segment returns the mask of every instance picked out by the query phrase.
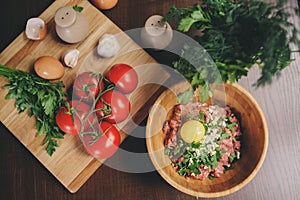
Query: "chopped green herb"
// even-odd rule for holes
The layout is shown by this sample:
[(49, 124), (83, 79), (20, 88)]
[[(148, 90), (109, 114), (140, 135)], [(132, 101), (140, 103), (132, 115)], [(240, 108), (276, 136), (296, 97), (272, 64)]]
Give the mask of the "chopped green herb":
[(235, 131), (234, 127), (236, 124), (236, 122), (232, 122), (231, 124), (227, 124), (227, 129), (228, 127), (231, 131)]
[[(203, 111), (199, 112), (199, 118), (198, 120), (202, 119), (201, 124), (202, 122), (206, 130), (203, 140), (199, 142), (195, 142), (187, 143), (178, 135), (177, 140), (177, 145), (173, 146), (166, 146), (164, 152), (172, 161), (172, 165), (177, 171), (179, 175), (184, 176), (196, 176), (200, 174), (202, 170), (207, 170), (213, 174), (214, 169), (218, 168), (218, 170), (225, 168), (225, 165), (229, 165), (235, 160), (239, 159), (239, 152), (230, 154), (230, 158), (228, 154), (227, 155), (226, 143), (231, 142), (233, 145), (235, 141), (235, 137), (232, 137), (230, 133), (227, 132), (228, 125), (232, 125), (235, 126), (237, 122), (232, 123), (229, 118), (235, 116), (217, 116), (221, 109), (226, 109), (215, 105), (213, 106), (207, 107), (209, 115), (205, 115)], [(194, 120), (193, 115), (191, 119), (189, 114), (180, 119), (183, 121), (190, 120)], [(221, 142), (226, 146), (222, 148)], [(226, 141), (223, 139), (230, 139), (230, 141)], [(220, 162), (224, 165), (219, 166)], [(223, 156), (225, 153), (225, 157)]]
[(203, 111), (200, 111), (199, 117), (200, 121), (204, 121), (205, 118), (204, 113)]
[(224, 133), (221, 134), (220, 138), (222, 139), (226, 138), (230, 138), (231, 137), (229, 133), (224, 132)]
[(186, 114), (185, 117), (187, 119), (192, 119), (193, 117), (193, 115), (191, 114)]
[(233, 162), (236, 157), (236, 154), (235, 153), (231, 153), (229, 157), (231, 163), (232, 162)]

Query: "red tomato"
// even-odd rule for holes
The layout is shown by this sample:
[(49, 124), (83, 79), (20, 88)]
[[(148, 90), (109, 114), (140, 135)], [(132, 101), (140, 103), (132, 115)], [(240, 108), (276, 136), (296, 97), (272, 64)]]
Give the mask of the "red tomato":
[(102, 79), (100, 74), (98, 74), (91, 72), (83, 72), (77, 76), (74, 82), (73, 89), (73, 93), (79, 98), (84, 101), (90, 102), (91, 101), (95, 99), (99, 92), (99, 91), (104, 90), (104, 82)]
[(99, 125), (94, 127), (93, 133), (99, 137), (94, 139), (93, 136), (92, 138), (90, 131), (88, 135), (83, 135), (83, 140), (85, 148), (89, 154), (98, 159), (105, 159), (112, 156), (117, 150), (120, 144), (120, 140), (121, 140), (119, 132), (111, 123), (105, 121), (101, 121), (103, 122), (100, 122), (100, 127)]
[(130, 93), (137, 87), (138, 81), (138, 76), (134, 68), (126, 64), (116, 64), (108, 71), (107, 75), (107, 79), (114, 84), (115, 84), (118, 89), (122, 92), (126, 94)]
[(67, 106), (62, 106), (59, 110), (56, 116), (56, 122), (59, 128), (65, 133), (74, 135), (78, 134), (81, 130), (83, 120), (85, 120), (84, 125), (84, 130), (88, 129), (94, 121), (94, 119), (97, 117), (92, 114), (88, 115), (91, 110), (90, 106), (81, 101), (75, 100), (69, 101), (69, 102), (71, 109), (71, 110), (66, 107)]
[(96, 109), (96, 114), (99, 119), (103, 119), (111, 123), (118, 123), (125, 120), (128, 116), (130, 112), (130, 103), (126, 96), (120, 92), (115, 90), (110, 90), (106, 92), (105, 92), (97, 102), (95, 107)]
[(56, 116), (56, 122), (59, 128), (65, 133), (74, 135), (78, 134), (78, 130), (75, 126), (73, 121), (71, 112), (64, 106), (62, 106), (59, 110)]

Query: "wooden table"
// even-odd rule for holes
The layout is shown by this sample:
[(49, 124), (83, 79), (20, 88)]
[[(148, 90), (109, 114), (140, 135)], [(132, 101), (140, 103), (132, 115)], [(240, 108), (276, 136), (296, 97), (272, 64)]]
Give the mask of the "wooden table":
[[(160, 199), (197, 199), (176, 190), (162, 179), (157, 172), (139, 173), (128, 173), (119, 171), (103, 165), (96, 172), (82, 187), (77, 193), (72, 194), (60, 184), (4, 126), (0, 123), (0, 199), (44, 199), (103, 199)], [(300, 54), (294, 54), (296, 60), (284, 71), (278, 80), (273, 81), (272, 85), (257, 89), (251, 86), (260, 74), (254, 69), (247, 78), (243, 78), (240, 82), (255, 97), (265, 114), (269, 128), (269, 147), (266, 159), (261, 169), (252, 182), (234, 194), (220, 199), (251, 199), (263, 200), (267, 199), (278, 200), (282, 199), (291, 200), (299, 199), (300, 181), (300, 173), (298, 169), (300, 165), (300, 133), (300, 68)], [(175, 4), (179, 6), (185, 6), (191, 4), (190, 0), (161, 1), (157, 0), (120, 0), (116, 8), (103, 13), (123, 30), (127, 30), (142, 27), (149, 16), (155, 14), (165, 15), (170, 5)], [(27, 19), (38, 15), (51, 4), (51, 0), (29, 0), (25, 1), (2, 1), (1, 18), (0, 47), (1, 51), (23, 30)], [(145, 140), (133, 137), (128, 137), (121, 146), (124, 149), (135, 152), (147, 152)], [(161, 63), (170, 63), (172, 60), (156, 52), (148, 52)], [(297, 6), (297, 0), (288, 0), (289, 5), (293, 7)], [(296, 17), (293, 21), (300, 29), (300, 22)], [(117, 153), (115, 157), (121, 156)]]

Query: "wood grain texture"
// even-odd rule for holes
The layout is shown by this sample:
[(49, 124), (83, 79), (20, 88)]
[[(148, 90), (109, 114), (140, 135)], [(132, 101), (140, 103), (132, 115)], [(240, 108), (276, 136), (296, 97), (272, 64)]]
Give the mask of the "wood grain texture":
[(268, 146), (268, 130), (266, 120), (261, 109), (255, 100), (244, 88), (237, 84), (220, 86), (214, 89), (214, 97), (210, 102), (217, 102), (223, 105), (228, 105), (236, 114), (239, 118), (241, 126), (242, 136), (241, 159), (233, 164), (233, 169), (229, 170), (218, 178), (212, 180), (206, 179), (202, 181), (183, 177), (178, 175), (175, 169), (171, 166), (169, 157), (164, 154), (164, 145), (165, 135), (162, 130), (163, 125), (166, 120), (170, 119), (172, 113), (175, 105), (178, 105), (177, 95), (190, 87), (185, 81), (175, 85), (171, 88), (162, 93), (154, 104), (149, 115), (147, 124), (146, 135), (147, 148), (151, 159), (155, 167), (159, 173), (170, 185), (183, 192), (197, 197), (212, 198), (226, 196), (239, 190), (248, 184), (255, 176), (261, 167), (265, 158)]
[[(185, 194), (173, 188), (156, 172), (141, 173), (137, 174), (119, 171), (105, 165), (101, 166), (86, 182), (77, 193), (71, 194), (45, 168), (11, 133), (1, 122), (0, 125), (0, 199), (15, 199), (19, 200), (26, 199), (55, 199), (59, 200), (98, 199), (106, 200), (117, 199), (131, 200), (135, 199), (160, 200), (170, 199), (181, 200), (195, 200), (196, 198)], [(299, 146), (300, 140), (300, 98), (300, 68), (300, 54), (293, 54), (296, 60), (284, 71), (279, 79), (275, 79), (272, 84), (265, 87), (256, 89), (252, 85), (258, 77), (259, 73), (257, 69), (253, 69), (247, 78), (243, 78), (240, 82), (255, 98), (265, 114), (269, 129), (269, 147), (265, 161), (261, 169), (255, 177), (248, 185), (232, 195), (216, 199), (229, 200), (241, 199), (246, 200), (283, 200), (299, 200), (300, 176), (299, 168), (300, 164)], [(165, 14), (169, 6), (173, 4), (180, 6), (192, 5), (191, 0), (119, 0), (118, 4), (114, 9), (102, 12), (123, 30), (142, 27), (146, 19), (153, 14)], [(41, 14), (53, 1), (51, 0), (2, 1), (0, 44), (1, 51), (15, 38), (23, 31), (27, 18)], [(122, 149), (134, 152), (146, 152), (145, 139), (129, 136), (121, 145)], [(173, 56), (163, 52), (155, 52), (147, 50), (157, 61), (171, 65)], [(288, 0), (288, 5), (291, 9), (297, 6), (297, 0)], [(113, 160), (126, 163), (118, 151)], [(300, 28), (300, 22), (295, 15), (290, 20)], [(144, 165), (151, 165), (150, 159)], [(140, 125), (144, 126), (145, 122)]]
[[(131, 102), (131, 113), (132, 119), (137, 124), (141, 123), (142, 119), (146, 117), (147, 113), (139, 113), (139, 117), (134, 118), (144, 105), (158, 89), (159, 85), (153, 86), (147, 90), (143, 90), (143, 83), (153, 76), (158, 76), (153, 74), (150, 65), (146, 68), (138, 67), (146, 64), (151, 65), (156, 63), (154, 59), (148, 55), (145, 51), (138, 47), (135, 43), (104, 15), (100, 12), (87, 1), (79, 1), (57, 0), (39, 16), (45, 21), (48, 28), (48, 33), (45, 39), (41, 41), (32, 41), (28, 40), (23, 31), (0, 55), (0, 63), (21, 70), (31, 72), (34, 61), (41, 56), (46, 55), (50, 55), (58, 59), (62, 56), (65, 51), (72, 48), (77, 48), (80, 52), (80, 56), (78, 65), (75, 69), (66, 68), (64, 77), (62, 79), (68, 89), (72, 83), (77, 72), (88, 71), (94, 71), (103, 73), (111, 66), (116, 63), (126, 63), (135, 67), (138, 74), (140, 87), (132, 94), (128, 96)], [(36, 128), (35, 117), (29, 117), (27, 112), (18, 114), (14, 106), (14, 100), (6, 100), (1, 97), (0, 120), (10, 131), (59, 181), (71, 192), (76, 192), (82, 185), (97, 169), (103, 161), (97, 161), (86, 153), (79, 138), (67, 134), (63, 140), (58, 140), (59, 147), (51, 158), (45, 151), (45, 145), (42, 146), (43, 137), (35, 138)], [(89, 23), (89, 32), (87, 38), (80, 43), (72, 44), (67, 44), (61, 41), (56, 34), (55, 29), (55, 23), (53, 19), (56, 10), (63, 6), (73, 6), (76, 5), (81, 6), (85, 9), (81, 12), (87, 19)], [(106, 33), (116, 35), (121, 47), (118, 55), (110, 59), (99, 58), (95, 53), (95, 49), (101, 36)], [(126, 138), (128, 133), (133, 130), (135, 124), (130, 123), (129, 118), (116, 126), (122, 131), (122, 141)], [(160, 72), (158, 81), (163, 81), (167, 79), (167, 75)], [(1, 89), (0, 96), (4, 97), (8, 90)], [(0, 80), (0, 85), (3, 85), (7, 82), (3, 76)]]

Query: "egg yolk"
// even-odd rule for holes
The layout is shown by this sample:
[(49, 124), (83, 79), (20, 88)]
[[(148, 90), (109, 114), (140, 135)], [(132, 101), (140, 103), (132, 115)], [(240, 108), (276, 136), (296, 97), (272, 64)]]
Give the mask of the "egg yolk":
[(181, 129), (180, 133), (183, 140), (188, 143), (196, 142), (196, 143), (201, 141), (203, 138), (205, 134), (205, 128), (201, 122), (194, 120), (190, 120), (186, 122), (185, 122), (181, 128)]

